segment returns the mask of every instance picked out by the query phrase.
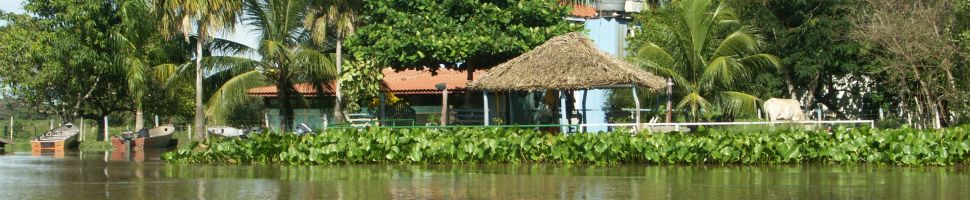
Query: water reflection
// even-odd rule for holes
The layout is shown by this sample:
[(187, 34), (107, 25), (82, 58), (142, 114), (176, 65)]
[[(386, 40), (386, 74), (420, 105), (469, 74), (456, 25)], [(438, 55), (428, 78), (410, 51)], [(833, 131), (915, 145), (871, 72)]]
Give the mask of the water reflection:
[(793, 199), (959, 199), (970, 195), (970, 170), (966, 167), (915, 167), (845, 166), (838, 167), (813, 165), (793, 166), (623, 166), (615, 167), (536, 165), (372, 165), (312, 166), (231, 166), (171, 165), (158, 161), (156, 152), (147, 152), (143, 157), (149, 160), (116, 159), (112, 153), (96, 152), (67, 152), (62, 159), (43, 155), (37, 157), (23, 153), (0, 155), (0, 197), (15, 199), (61, 199), (72, 198), (93, 199), (119, 198), (128, 199)]

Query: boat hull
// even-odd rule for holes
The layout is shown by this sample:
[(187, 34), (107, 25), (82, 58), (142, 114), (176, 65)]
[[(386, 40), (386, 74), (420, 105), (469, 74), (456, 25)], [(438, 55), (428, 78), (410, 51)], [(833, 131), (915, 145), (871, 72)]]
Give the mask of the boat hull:
[(77, 141), (77, 135), (73, 135), (63, 140), (35, 140), (37, 139), (31, 141), (31, 146), (33, 151), (38, 151), (49, 150), (62, 151), (73, 148), (77, 147), (78, 142)]
[(172, 134), (174, 131), (174, 126), (170, 125), (161, 126), (148, 130), (148, 137), (137, 138), (133, 139), (131, 143), (126, 143), (126, 141), (119, 137), (112, 137), (111, 142), (116, 151), (123, 151), (127, 150), (126, 145), (131, 145), (131, 151), (141, 151), (147, 148), (163, 148), (168, 147), (172, 139)]
[(42, 136), (31, 140), (31, 145), (32, 151), (37, 151), (37, 152), (46, 150), (63, 151), (67, 149), (76, 148), (78, 145), (78, 141), (79, 129), (71, 124), (68, 124), (49, 131)]

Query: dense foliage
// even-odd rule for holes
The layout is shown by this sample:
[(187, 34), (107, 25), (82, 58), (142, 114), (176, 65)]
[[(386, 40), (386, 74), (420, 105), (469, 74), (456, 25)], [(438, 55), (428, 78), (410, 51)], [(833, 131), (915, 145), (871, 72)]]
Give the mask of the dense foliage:
[(570, 25), (565, 19), (569, 7), (561, 5), (556, 0), (492, 0), (488, 1), (470, 0), (443, 1), (433, 0), (383, 0), (381, 1), (366, 1), (362, 18), (363, 24), (347, 43), (356, 58), (372, 59), (377, 63), (399, 68), (429, 68), (434, 69), (441, 65), (456, 67), (461, 63), (474, 68), (486, 68), (522, 53), (544, 42), (553, 36), (579, 30), (579, 26)]
[[(758, 27), (765, 40), (767, 52), (781, 57), (785, 68), (781, 73), (760, 75), (750, 87), (751, 92), (763, 97), (781, 97), (799, 99), (804, 103), (806, 109), (815, 109), (819, 103), (829, 108), (861, 109), (872, 110), (882, 107), (887, 109), (895, 100), (882, 89), (874, 87), (874, 81), (866, 73), (872, 62), (871, 47), (849, 37), (854, 26), (850, 18), (855, 15), (861, 2), (854, 0), (774, 0), (765, 2), (741, 0), (733, 0), (743, 20), (742, 23)], [(862, 115), (862, 113), (837, 111), (839, 115), (852, 118)]]
[[(250, 88), (272, 84), (277, 87), (277, 98), (280, 105), (281, 117), (279, 127), (286, 129), (291, 127), (295, 107), (300, 107), (301, 94), (293, 86), (299, 83), (310, 83), (319, 88), (323, 87), (323, 83), (337, 78), (332, 55), (321, 51), (313, 44), (309, 42), (308, 34), (302, 23), (294, 23), (306, 18), (306, 5), (301, 1), (271, 0), (246, 0), (243, 5), (245, 12), (243, 16), (244, 23), (253, 28), (259, 43), (259, 47), (250, 47), (236, 43), (226, 42), (224, 47), (236, 55), (210, 56), (202, 60), (212, 78), (224, 78), (217, 87), (207, 104), (206, 115), (220, 120), (225, 119), (232, 107), (254, 100), (246, 94)], [(253, 54), (258, 55), (258, 59), (246, 57)], [(185, 77), (193, 74), (180, 74)]]
[(708, 0), (677, 1), (654, 12), (648, 12), (638, 15), (636, 21), (644, 25), (641, 31), (645, 32), (629, 39), (633, 45), (635, 52), (631, 57), (631, 61), (641, 67), (673, 81), (680, 95), (677, 105), (677, 109), (686, 109), (692, 121), (719, 115), (735, 116), (747, 113), (756, 113), (758, 98), (737, 89), (757, 75), (781, 67), (780, 59), (770, 54), (763, 53), (761, 39), (750, 32), (751, 27), (741, 26), (732, 6), (723, 2)]
[(929, 131), (908, 128), (885, 130), (862, 128), (825, 131), (808, 131), (785, 129), (747, 132), (710, 130), (692, 133), (646, 134), (632, 135), (620, 132), (592, 134), (553, 135), (528, 129), (404, 129), (330, 130), (317, 135), (298, 136), (293, 134), (267, 133), (253, 135), (248, 139), (227, 139), (199, 144), (191, 149), (183, 149), (165, 154), (163, 160), (179, 163), (284, 164), (304, 165), (309, 164), (391, 163), (580, 163), (613, 164), (627, 163), (690, 164), (711, 163), (734, 164), (802, 163), (811, 162), (834, 163), (862, 163), (908, 165), (946, 165), (970, 162), (970, 126)]

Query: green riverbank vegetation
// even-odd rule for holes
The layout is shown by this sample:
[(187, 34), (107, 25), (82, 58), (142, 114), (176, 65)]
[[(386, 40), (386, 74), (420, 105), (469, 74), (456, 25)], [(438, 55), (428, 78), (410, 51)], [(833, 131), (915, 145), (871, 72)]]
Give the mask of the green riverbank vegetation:
[(587, 134), (554, 135), (529, 129), (460, 128), (456, 129), (355, 129), (329, 130), (316, 135), (298, 136), (294, 134), (269, 133), (255, 134), (246, 139), (217, 139), (194, 144), (162, 156), (164, 160), (177, 163), (277, 164), (296, 165), (396, 163), (440, 164), (503, 163), (617, 164), (787, 164), (810, 163), (910, 165), (949, 165), (970, 163), (970, 127), (964, 126), (937, 130), (918, 130), (910, 128), (882, 130), (865, 128), (810, 131), (787, 129), (746, 132), (711, 129), (688, 133), (641, 134), (633, 135), (623, 132)]

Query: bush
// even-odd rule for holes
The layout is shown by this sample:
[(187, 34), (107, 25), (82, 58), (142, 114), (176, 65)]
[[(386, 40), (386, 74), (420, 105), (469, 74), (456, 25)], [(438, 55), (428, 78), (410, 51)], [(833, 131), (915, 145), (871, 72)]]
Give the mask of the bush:
[(178, 163), (282, 164), (305, 165), (332, 164), (388, 163), (580, 163), (607, 164), (638, 163), (671, 164), (700, 164), (704, 163), (749, 164), (806, 163), (812, 162), (831, 163), (868, 163), (906, 165), (948, 165), (968, 162), (970, 155), (970, 141), (968, 137), (968, 126), (941, 130), (915, 130), (910, 128), (882, 130), (864, 128), (823, 131), (786, 130), (743, 132), (710, 129), (692, 133), (645, 134), (634, 135), (618, 132), (563, 135), (553, 135), (528, 129), (467, 128), (457, 129), (357, 129), (330, 130), (317, 135), (297, 136), (293, 134), (267, 133), (253, 135), (248, 139), (216, 139), (163, 155), (163, 160)]

